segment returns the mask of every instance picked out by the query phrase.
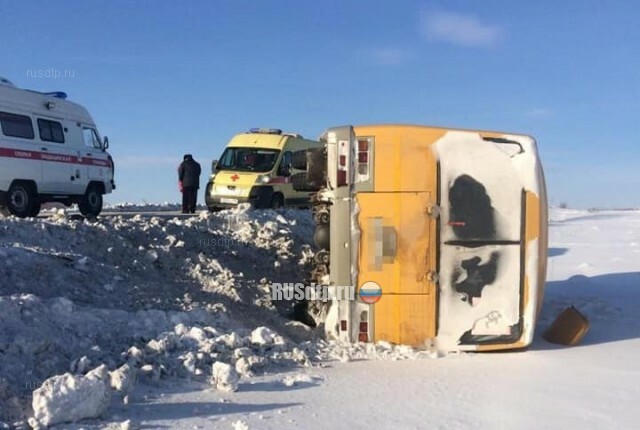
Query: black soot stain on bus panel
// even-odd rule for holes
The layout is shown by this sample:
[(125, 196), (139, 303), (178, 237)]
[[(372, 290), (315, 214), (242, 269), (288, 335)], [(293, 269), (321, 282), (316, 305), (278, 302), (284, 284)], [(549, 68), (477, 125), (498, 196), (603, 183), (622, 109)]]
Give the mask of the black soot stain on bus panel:
[(485, 343), (499, 344), (500, 343), (512, 343), (517, 341), (521, 336), (521, 332), (520, 323), (509, 326), (509, 334), (503, 335), (472, 335), (473, 329), (466, 331), (459, 339), (459, 345), (467, 345)]
[(459, 239), (466, 240), (488, 240), (495, 239), (496, 233), (496, 225), (493, 205), (484, 185), (479, 182), (469, 175), (462, 175), (457, 177), (449, 190), (450, 222), (455, 234)]
[(474, 299), (481, 297), (483, 289), (488, 285), (493, 283), (496, 279), (497, 275), (497, 269), (500, 258), (499, 252), (492, 252), (488, 261), (484, 264), (480, 264), (481, 258), (477, 256), (463, 261), (460, 263), (461, 268), (454, 270), (453, 279), (458, 279), (466, 271), (466, 276), (463, 281), (454, 283), (454, 290), (463, 295), (462, 300), (472, 305)]

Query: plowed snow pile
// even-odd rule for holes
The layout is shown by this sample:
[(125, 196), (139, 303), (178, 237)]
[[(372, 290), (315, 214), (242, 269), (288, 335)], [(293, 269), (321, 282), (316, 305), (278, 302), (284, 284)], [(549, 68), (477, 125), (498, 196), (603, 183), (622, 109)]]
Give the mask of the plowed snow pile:
[[(298, 282), (306, 277), (308, 260), (313, 254), (307, 243), (313, 232), (313, 224), (307, 211), (253, 212), (240, 208), (212, 215), (203, 212), (200, 217), (144, 216), (102, 216), (99, 222), (92, 223), (54, 212), (46, 219), (0, 219), (0, 423), (19, 421), (31, 413), (31, 393), (36, 390), (34, 406), (38, 422), (32, 419), (33, 426), (54, 424), (66, 418), (78, 419), (90, 412), (76, 411), (67, 417), (63, 406), (59, 412), (46, 399), (54, 384), (62, 391), (77, 387), (76, 395), (89, 395), (82, 387), (93, 387), (83, 375), (104, 364), (112, 372), (126, 364), (133, 368), (139, 379), (153, 381), (169, 375), (208, 381), (219, 389), (234, 391), (236, 378), (280, 364), (309, 364), (304, 342), (313, 336), (310, 329), (285, 317), (291, 310), (291, 302), (271, 303), (269, 281)], [(51, 376), (71, 372), (63, 378), (47, 381)], [(74, 400), (58, 398), (61, 405)]]

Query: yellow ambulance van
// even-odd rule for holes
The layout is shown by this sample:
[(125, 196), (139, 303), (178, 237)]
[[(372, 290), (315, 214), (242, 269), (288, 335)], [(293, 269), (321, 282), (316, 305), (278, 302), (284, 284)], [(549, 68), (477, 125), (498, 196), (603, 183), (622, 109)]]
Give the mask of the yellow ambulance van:
[(205, 201), (210, 211), (214, 211), (235, 206), (241, 203), (249, 203), (256, 208), (309, 207), (309, 192), (294, 190), (291, 177), (307, 165), (301, 164), (292, 154), (308, 149), (321, 147), (321, 142), (308, 140), (297, 134), (284, 133), (278, 129), (252, 129), (248, 132), (236, 135), (230, 141), (219, 159), (213, 162), (211, 175), (205, 190)]

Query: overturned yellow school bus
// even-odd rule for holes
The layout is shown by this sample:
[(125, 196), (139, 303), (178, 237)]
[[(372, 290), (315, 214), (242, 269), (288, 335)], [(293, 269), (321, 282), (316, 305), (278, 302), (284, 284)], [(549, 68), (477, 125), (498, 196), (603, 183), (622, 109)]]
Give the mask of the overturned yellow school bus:
[(314, 216), (317, 224), (315, 240), (318, 247), (312, 281), (331, 286), (355, 285), (360, 292), (358, 300), (333, 299), (324, 326), (328, 337), (347, 341), (388, 342), (449, 351), (460, 350), (482, 351), (523, 348), (531, 343), (544, 289), (547, 253), (547, 204), (544, 178), (534, 139), (526, 135), (403, 125), (340, 126), (327, 130), (322, 137), (324, 148), (306, 151), (306, 158), (297, 156), (298, 167), (306, 170), (292, 178), (295, 187), (313, 192)]

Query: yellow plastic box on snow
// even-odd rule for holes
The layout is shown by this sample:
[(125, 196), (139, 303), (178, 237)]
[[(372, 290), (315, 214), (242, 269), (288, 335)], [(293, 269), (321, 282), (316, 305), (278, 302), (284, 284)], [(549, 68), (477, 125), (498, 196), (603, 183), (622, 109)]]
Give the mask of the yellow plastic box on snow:
[(384, 341), (446, 351), (465, 350), (480, 351), (523, 348), (531, 343), (544, 289), (547, 253), (547, 203), (544, 178), (535, 140), (527, 135), (403, 125), (340, 126), (327, 130), (322, 137), (323, 148), (306, 151), (307, 167), (295, 184), (315, 192), (312, 198), (316, 224), (315, 239), (318, 249), (312, 281), (327, 285), (356, 285), (360, 290), (359, 298), (354, 301), (333, 299), (326, 321), (326, 333), (329, 338), (351, 341)]
[(304, 139), (301, 135), (284, 133), (278, 129), (252, 129), (248, 132), (234, 136), (228, 144), (219, 160), (213, 162), (211, 176), (205, 190), (205, 201), (210, 211), (233, 207), (241, 203), (249, 203), (256, 208), (277, 208), (285, 206), (302, 207), (309, 206), (309, 192), (295, 190), (292, 184), (292, 178), (301, 171), (300, 161), (293, 154), (301, 155), (300, 150), (322, 147), (320, 142)]

